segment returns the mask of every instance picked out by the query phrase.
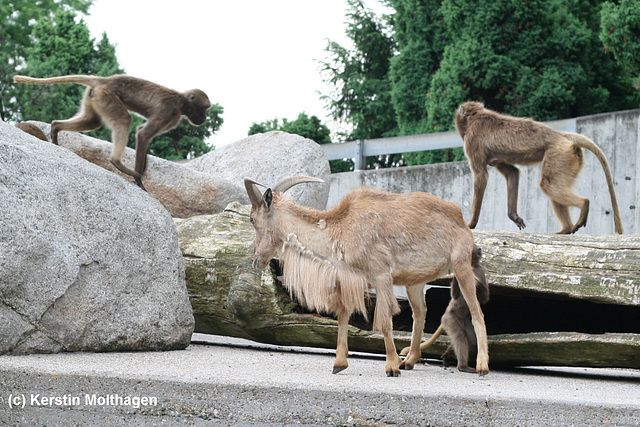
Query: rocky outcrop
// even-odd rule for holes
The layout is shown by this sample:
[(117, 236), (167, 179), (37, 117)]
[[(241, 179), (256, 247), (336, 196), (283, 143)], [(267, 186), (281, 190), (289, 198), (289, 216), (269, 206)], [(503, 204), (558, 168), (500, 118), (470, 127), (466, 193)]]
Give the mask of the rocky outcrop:
[(159, 350), (184, 348), (189, 345), (194, 322), (185, 284), (184, 267), (172, 218), (157, 201), (135, 185), (80, 158), (67, 149), (44, 142), (0, 121), (0, 293), (0, 354), (48, 353), (66, 351), (98, 351)]
[(330, 170), (328, 161), (319, 145), (311, 140), (300, 136), (279, 131), (273, 131), (262, 134), (256, 134), (208, 153), (187, 163), (187, 167), (221, 178), (238, 185), (243, 185), (243, 178), (248, 177), (268, 186), (274, 185), (281, 179), (298, 175), (303, 175), (315, 177), (325, 180), (326, 184), (293, 187), (287, 194), (299, 204), (325, 210), (329, 194), (330, 182)]
[[(181, 164), (148, 155), (147, 169), (143, 179), (146, 190), (165, 207), (173, 217), (184, 218), (197, 215), (217, 213), (222, 211), (228, 204), (234, 201), (249, 202), (242, 183), (232, 183), (216, 175), (198, 172)], [(86, 160), (123, 177), (133, 183), (131, 177), (120, 172), (110, 163), (109, 158), (112, 148), (112, 143), (74, 132), (60, 132), (59, 137), (60, 146), (70, 150)], [(127, 148), (123, 156), (123, 163), (132, 168), (135, 163), (135, 150)], [(39, 122), (28, 122), (39, 127), (49, 137), (51, 125)]]
[[(640, 311), (640, 238), (636, 236), (563, 236), (516, 232), (490, 232), (474, 231), (476, 243), (483, 249), (485, 266), (491, 287), (491, 300), (484, 308), (489, 336), (491, 365), (548, 365), (629, 367), (640, 368), (640, 326), (637, 321)], [(240, 337), (273, 344), (335, 348), (337, 322), (330, 317), (305, 311), (279, 283), (277, 264), (269, 272), (260, 272), (252, 268), (254, 230), (248, 219), (248, 207), (235, 205), (220, 214), (181, 220), (177, 223), (180, 246), (184, 255), (187, 283), (196, 321), (196, 332)], [(350, 323), (349, 350), (385, 353), (381, 334), (371, 332), (369, 322), (357, 317)], [(427, 330), (434, 332), (449, 300), (447, 288), (432, 287), (427, 293)], [(410, 307), (404, 300), (401, 313), (394, 318), (396, 345), (401, 348), (409, 344), (411, 323)], [(448, 339), (444, 336), (425, 351), (423, 356), (438, 358), (448, 346)], [(438, 283), (448, 285), (449, 279)]]

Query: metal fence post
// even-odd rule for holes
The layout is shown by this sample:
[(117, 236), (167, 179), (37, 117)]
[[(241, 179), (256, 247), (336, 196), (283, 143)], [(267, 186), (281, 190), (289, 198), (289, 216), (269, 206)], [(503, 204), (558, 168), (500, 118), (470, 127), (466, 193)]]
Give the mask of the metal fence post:
[(360, 139), (356, 141), (355, 151), (354, 166), (354, 170), (362, 170), (366, 168), (366, 161), (364, 155), (364, 140)]

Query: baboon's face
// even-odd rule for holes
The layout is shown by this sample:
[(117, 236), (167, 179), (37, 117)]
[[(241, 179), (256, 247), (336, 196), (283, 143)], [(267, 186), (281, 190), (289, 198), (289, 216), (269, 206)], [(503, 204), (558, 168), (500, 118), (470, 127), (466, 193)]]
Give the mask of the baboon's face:
[(464, 103), (459, 107), (458, 112), (458, 116), (468, 118), (476, 114), (484, 109), (484, 104), (479, 102), (469, 101)]
[(206, 112), (211, 106), (209, 99), (203, 91), (195, 89), (184, 94), (187, 99), (187, 104), (183, 113), (192, 124), (198, 126), (203, 124), (207, 120)]
[(469, 120), (479, 112), (484, 109), (484, 104), (477, 102), (470, 101), (462, 104), (458, 109), (455, 120), (457, 130), (463, 139), (467, 130)]

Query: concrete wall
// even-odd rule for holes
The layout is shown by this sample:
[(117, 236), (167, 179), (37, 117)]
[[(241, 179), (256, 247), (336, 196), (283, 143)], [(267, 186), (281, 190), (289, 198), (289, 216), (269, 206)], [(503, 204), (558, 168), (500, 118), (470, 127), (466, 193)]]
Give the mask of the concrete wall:
[[(576, 118), (576, 131), (593, 139), (601, 148), (609, 161), (613, 176), (626, 234), (640, 234), (640, 145), (639, 141), (640, 109)], [(365, 185), (397, 193), (416, 191), (425, 191), (459, 204), (466, 220), (470, 220), (472, 195), (472, 176), (467, 162), (442, 164), (341, 173), (332, 175), (328, 207), (334, 206), (353, 188)], [(589, 151), (585, 155), (585, 164), (574, 186), (575, 192), (590, 199), (591, 205), (587, 226), (577, 232), (587, 234), (614, 234), (611, 204), (603, 171), (597, 158)], [(532, 167), (520, 167), (521, 171), (518, 212), (527, 225), (526, 231), (537, 232), (558, 232), (561, 227), (552, 210), (549, 200), (539, 189), (540, 165)], [(507, 200), (505, 179), (493, 168), (489, 168), (489, 180), (477, 229), (494, 230), (517, 230), (516, 226), (507, 216)], [(577, 221), (578, 209), (572, 209), (572, 218)]]

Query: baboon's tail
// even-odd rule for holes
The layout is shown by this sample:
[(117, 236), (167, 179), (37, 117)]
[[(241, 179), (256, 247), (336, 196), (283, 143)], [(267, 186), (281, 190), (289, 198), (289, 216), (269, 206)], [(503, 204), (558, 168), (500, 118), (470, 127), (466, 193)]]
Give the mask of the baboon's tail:
[(440, 336), (444, 332), (444, 328), (442, 324), (440, 324), (438, 328), (432, 335), (429, 340), (425, 341), (420, 344), (420, 349), (423, 350), (428, 347), (432, 345)]
[(75, 83), (90, 87), (94, 87), (104, 78), (99, 76), (77, 75), (73, 75), (44, 78), (37, 78), (21, 75), (14, 75), (14, 83), (39, 84), (48, 84), (71, 83)]
[(610, 195), (614, 217), (615, 233), (623, 235), (624, 231), (620, 212), (614, 187), (614, 183), (607, 159), (602, 151), (592, 140), (581, 134), (567, 132), (562, 134), (577, 146), (581, 148), (587, 149), (596, 155), (604, 171)]
[[(424, 350), (426, 348), (430, 346), (441, 336), (444, 331), (444, 327), (441, 323), (438, 328), (433, 334), (430, 338), (430, 339), (420, 344), (420, 350)], [(410, 347), (404, 347), (400, 353), (401, 356), (407, 356), (410, 350)]]

